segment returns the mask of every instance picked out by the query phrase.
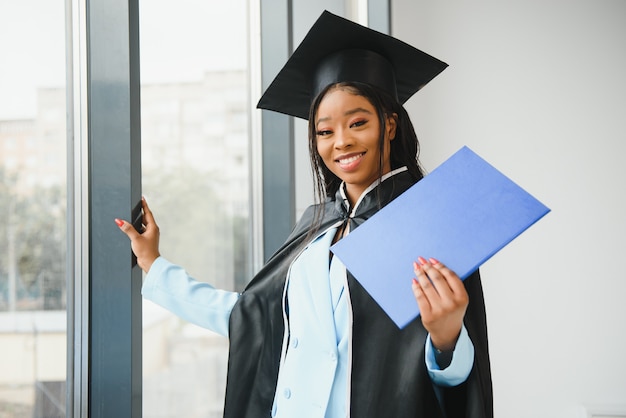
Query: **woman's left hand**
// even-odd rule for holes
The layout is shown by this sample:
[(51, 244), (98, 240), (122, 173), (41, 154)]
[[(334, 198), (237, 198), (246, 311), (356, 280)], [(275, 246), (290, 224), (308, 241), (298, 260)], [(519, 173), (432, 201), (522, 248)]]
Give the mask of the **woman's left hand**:
[(416, 277), (413, 281), (412, 288), (418, 304), (423, 325), (430, 334), (431, 340), (435, 348), (445, 351), (454, 349), (463, 324), (463, 319), (468, 305), (469, 299), (465, 286), (458, 276), (454, 272), (438, 261), (432, 258), (428, 261), (419, 256), (418, 262), (414, 262), (414, 269)]

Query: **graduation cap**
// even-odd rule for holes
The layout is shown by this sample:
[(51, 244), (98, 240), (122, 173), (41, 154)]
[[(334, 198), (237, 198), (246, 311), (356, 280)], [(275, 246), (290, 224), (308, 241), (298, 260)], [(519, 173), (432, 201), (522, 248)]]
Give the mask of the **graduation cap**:
[(310, 106), (314, 98), (328, 85), (344, 81), (353, 81), (367, 83), (383, 89), (403, 104), (415, 93), (446, 68), (447, 64), (395, 38), (363, 26), (329, 12), (324, 11), (267, 89), (257, 104), (257, 108), (266, 109), (305, 119), (308, 119)]

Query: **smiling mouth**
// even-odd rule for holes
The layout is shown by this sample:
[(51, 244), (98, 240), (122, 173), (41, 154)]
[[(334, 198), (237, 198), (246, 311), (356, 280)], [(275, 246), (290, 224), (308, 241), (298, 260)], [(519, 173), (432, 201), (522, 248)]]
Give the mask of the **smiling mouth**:
[(336, 160), (340, 165), (346, 165), (354, 162), (361, 158), (365, 153), (361, 153), (359, 154), (353, 155), (348, 157)]

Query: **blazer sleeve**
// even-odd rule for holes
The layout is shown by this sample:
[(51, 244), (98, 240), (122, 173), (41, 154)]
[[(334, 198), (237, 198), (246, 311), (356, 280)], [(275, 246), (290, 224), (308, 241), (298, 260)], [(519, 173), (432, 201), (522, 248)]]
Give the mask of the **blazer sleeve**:
[(466, 381), (473, 367), (474, 361), (474, 348), (465, 326), (463, 325), (452, 356), (452, 360), (448, 366), (443, 369), (440, 368), (436, 361), (434, 351), (429, 333), (425, 347), (425, 358), (428, 371), (430, 378), (436, 385), (449, 387), (458, 385)]
[(145, 278), (142, 288), (143, 297), (159, 305), (185, 320), (201, 327), (206, 328), (224, 336), (228, 336), (229, 320), (231, 312), (239, 297), (240, 293), (216, 289), (208, 283), (198, 281), (193, 278), (181, 267), (171, 263), (162, 257), (158, 257), (154, 262)]

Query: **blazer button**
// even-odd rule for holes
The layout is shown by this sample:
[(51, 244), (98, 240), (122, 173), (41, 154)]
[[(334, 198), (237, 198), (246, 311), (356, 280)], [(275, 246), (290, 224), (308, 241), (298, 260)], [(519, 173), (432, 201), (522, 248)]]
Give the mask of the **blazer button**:
[(291, 392), (289, 388), (285, 388), (287, 389), (284, 389), (283, 393), (285, 398), (288, 399), (291, 397)]
[(298, 338), (295, 338), (295, 336), (292, 340), (291, 344), (292, 348), (297, 348), (299, 343)]

